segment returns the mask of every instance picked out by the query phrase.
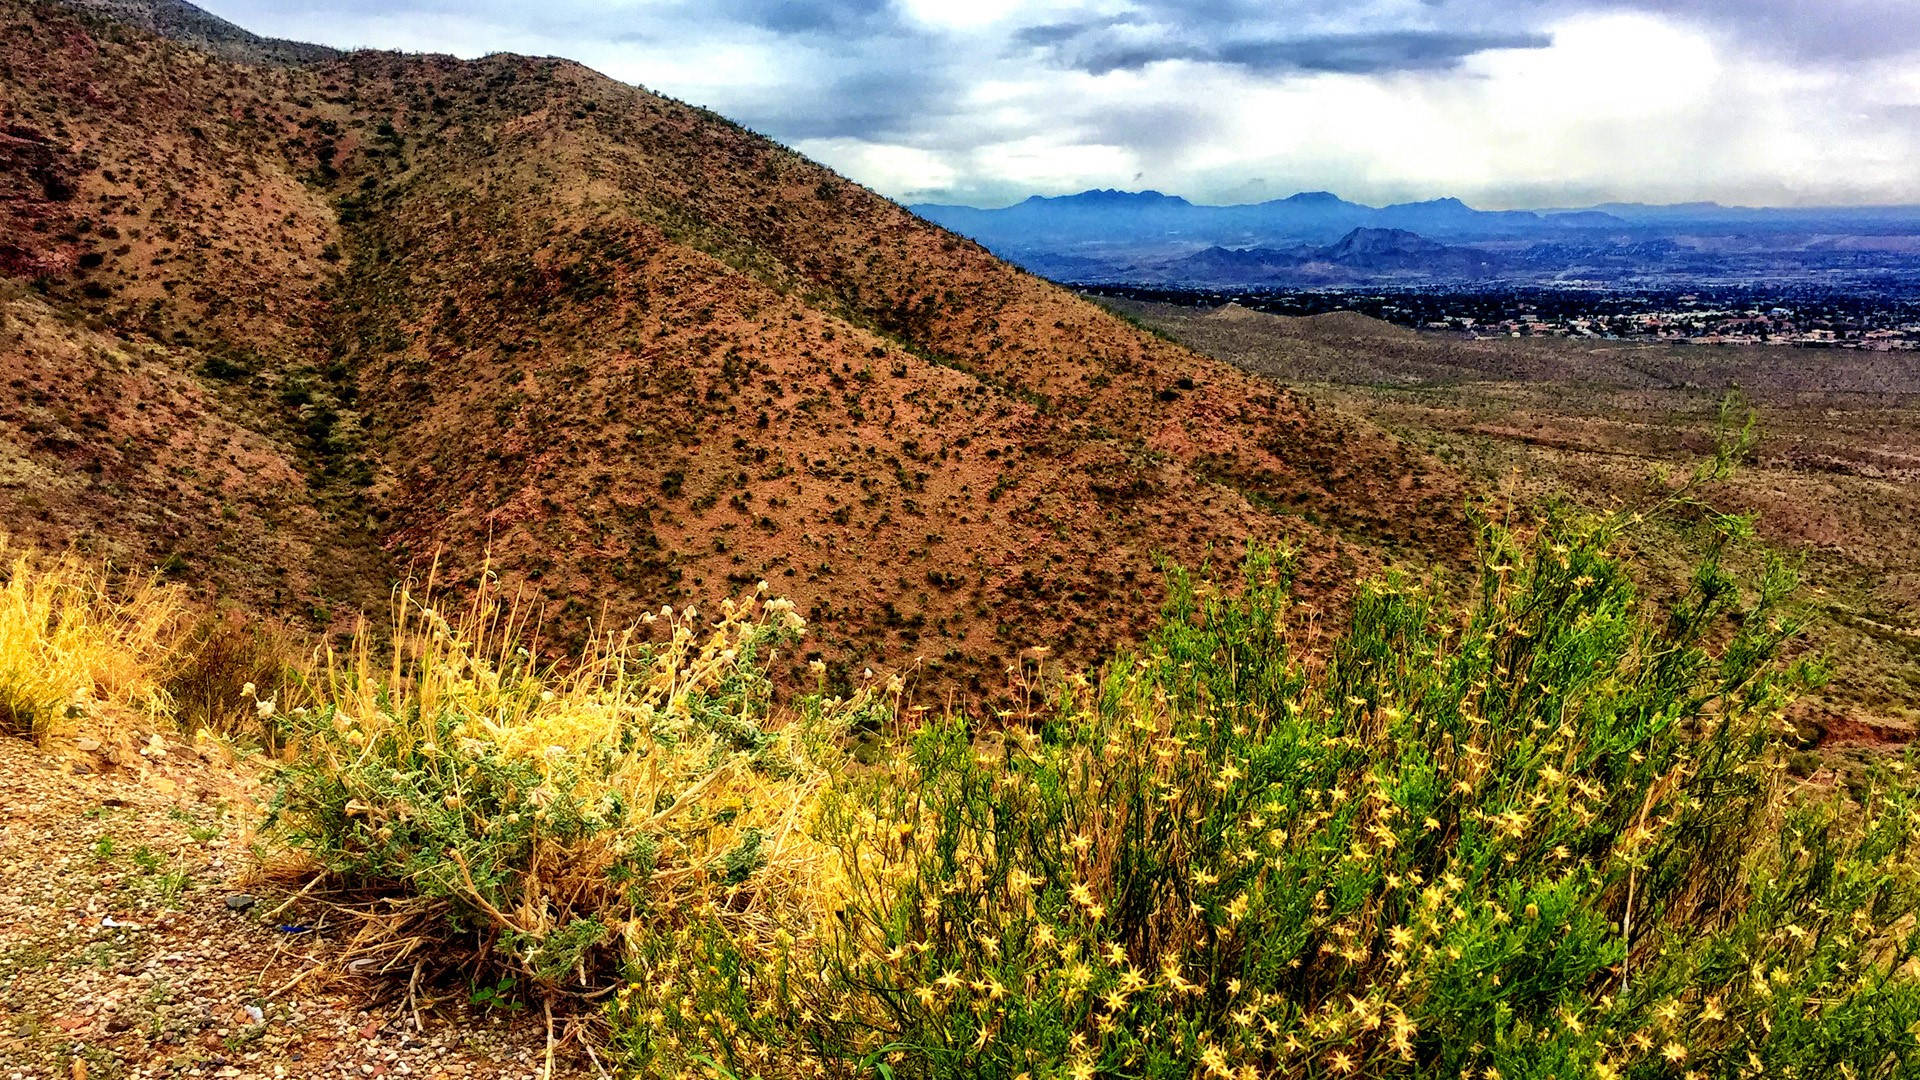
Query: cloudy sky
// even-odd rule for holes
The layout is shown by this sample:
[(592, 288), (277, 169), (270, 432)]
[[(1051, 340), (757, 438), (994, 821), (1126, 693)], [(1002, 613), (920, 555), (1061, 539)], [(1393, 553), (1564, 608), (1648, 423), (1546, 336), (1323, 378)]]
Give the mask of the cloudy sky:
[(900, 200), (993, 204), (1093, 187), (1156, 188), (1206, 202), (1256, 201), (1319, 188), (1371, 203), (1454, 195), (1488, 208), (1583, 205), (1613, 199), (1771, 204), (1920, 203), (1920, 0), (1151, 0), (303, 0), (200, 0), (203, 7), (261, 33), (331, 44), (479, 55), (499, 51), (568, 56), (621, 79), (716, 109)]

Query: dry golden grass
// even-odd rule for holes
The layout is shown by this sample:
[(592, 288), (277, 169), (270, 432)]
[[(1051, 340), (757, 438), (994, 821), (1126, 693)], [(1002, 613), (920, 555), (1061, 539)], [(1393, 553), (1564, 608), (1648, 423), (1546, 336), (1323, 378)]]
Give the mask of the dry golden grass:
[(181, 626), (182, 604), (177, 590), (136, 575), (118, 579), (109, 569), (71, 554), (45, 556), (17, 546), (0, 532), (0, 730), (29, 736), (41, 743), (74, 735), (84, 722), (105, 721), (128, 710), (149, 716), (166, 714), (169, 706), (158, 676), (172, 650)]

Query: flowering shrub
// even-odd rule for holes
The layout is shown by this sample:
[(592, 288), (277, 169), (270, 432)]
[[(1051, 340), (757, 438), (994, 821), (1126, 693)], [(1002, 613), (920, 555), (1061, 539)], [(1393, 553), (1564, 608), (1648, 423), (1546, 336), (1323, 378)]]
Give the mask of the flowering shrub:
[(741, 1076), (852, 1073), (937, 1077), (1469, 1077), (1475, 1080), (1594, 1077), (1901, 1076), (1920, 1066), (1918, 816), (1904, 761), (1884, 762), (1857, 803), (1785, 789), (1777, 729), (1794, 685), (1819, 673), (1779, 658), (1798, 625), (1785, 607), (1795, 575), (1773, 560), (1743, 589), (1715, 545), (1683, 595), (1658, 610), (1638, 596), (1619, 555), (1620, 526), (1559, 519), (1527, 540), (1487, 526), (1484, 567), (1464, 611), (1401, 578), (1367, 586), (1324, 666), (1306, 663), (1284, 555), (1255, 551), (1231, 593), (1175, 572), (1164, 626), (1140, 652), (1069, 688), (1029, 725), (980, 732), (956, 717), (927, 725), (881, 775), (838, 779), (816, 827), (837, 854), (845, 904), (813, 949), (692, 926), (622, 994), (611, 1015), (630, 1067), (646, 1075), (691, 1067)]

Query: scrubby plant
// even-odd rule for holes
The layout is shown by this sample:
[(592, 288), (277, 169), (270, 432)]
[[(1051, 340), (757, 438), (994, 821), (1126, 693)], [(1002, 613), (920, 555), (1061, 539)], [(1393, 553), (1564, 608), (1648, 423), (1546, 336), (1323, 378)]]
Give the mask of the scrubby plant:
[(1781, 656), (1800, 624), (1789, 608), (1794, 572), (1770, 558), (1744, 586), (1726, 567), (1739, 519), (1714, 518), (1719, 534), (1683, 595), (1655, 605), (1635, 589), (1624, 552), (1630, 521), (1557, 515), (1528, 536), (1485, 523), (1482, 570), (1459, 607), (1434, 586), (1394, 576), (1361, 589), (1347, 631), (1326, 650), (1302, 647), (1314, 626), (1289, 600), (1290, 557), (1255, 550), (1231, 589), (1175, 571), (1161, 630), (1094, 680), (1076, 680), (1026, 724), (989, 732), (949, 717), (915, 733), (890, 770), (837, 782), (817, 825), (846, 879), (844, 906), (812, 951), (691, 926), (671, 954), (653, 958), (611, 1009), (618, 1045), (639, 1074), (703, 1065), (737, 1076), (849, 1073), (937, 1077), (1557, 1077), (1899, 1077), (1920, 1069), (1919, 819), (1906, 761), (1883, 762), (1859, 801), (1786, 787), (1778, 728), (1794, 689), (1819, 671)]
[(19, 548), (0, 532), (0, 732), (46, 740), (75, 734), (84, 720), (103, 710), (125, 710), (140, 717), (167, 714), (169, 703), (157, 677), (178, 635), (182, 607), (177, 591), (143, 576), (118, 576), (71, 553), (50, 557)]
[(278, 774), (267, 834), (299, 859), (292, 869), (364, 917), (358, 952), (397, 969), (459, 968), (496, 986), (502, 978), (545, 998), (598, 991), (653, 936), (700, 916), (745, 937), (803, 900), (827, 854), (805, 827), (834, 750), (823, 709), (774, 716), (763, 665), (804, 627), (788, 602), (758, 597), (722, 604), (717, 618), (666, 608), (631, 631), (601, 636), (587, 654), (563, 665), (535, 659), (521, 612), (483, 588), (469, 611), (449, 621), (436, 607), (402, 591), (391, 646), (377, 649), (365, 632), (345, 656), (327, 656), (308, 691), (321, 705), (294, 709), (282, 720), (289, 746)]
[(184, 731), (206, 731), (274, 748), (279, 744), (279, 719), (276, 710), (292, 704), (288, 695), (298, 692), (301, 665), (305, 660), (283, 628), (240, 612), (230, 611), (201, 616), (182, 637), (161, 674), (161, 683), (172, 705), (173, 718)]

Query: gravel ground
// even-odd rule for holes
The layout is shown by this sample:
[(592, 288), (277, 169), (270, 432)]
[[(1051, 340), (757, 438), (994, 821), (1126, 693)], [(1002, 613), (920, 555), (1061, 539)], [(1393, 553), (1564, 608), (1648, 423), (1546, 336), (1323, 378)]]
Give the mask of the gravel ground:
[[(258, 790), (247, 772), (177, 741), (146, 746), (138, 755), (72, 747), (66, 755), (45, 753), (20, 739), (0, 736), (0, 1080), (103, 1080), (144, 1077), (535, 1077), (544, 1061), (545, 1024), (527, 1013), (474, 1012), (460, 998), (427, 1013), (419, 1030), (388, 980), (355, 978), (346, 970), (323, 912), (302, 909), (250, 880), (256, 866), (247, 844)], [(559, 1060), (554, 1075), (592, 1075), (583, 1063)]]

